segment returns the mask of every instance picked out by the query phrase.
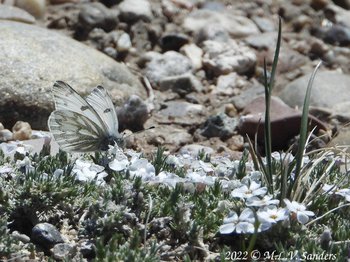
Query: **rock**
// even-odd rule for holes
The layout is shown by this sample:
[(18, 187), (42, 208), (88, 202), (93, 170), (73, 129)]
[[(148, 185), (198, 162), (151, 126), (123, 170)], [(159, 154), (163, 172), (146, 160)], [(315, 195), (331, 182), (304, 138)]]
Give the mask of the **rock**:
[(65, 260), (65, 259), (74, 257), (76, 252), (76, 248), (73, 244), (65, 243), (60, 243), (55, 245), (54, 244), (53, 250), (52, 248), (51, 252), (53, 256), (56, 260), (61, 261)]
[(350, 8), (350, 1), (348, 0), (333, 0), (333, 3), (345, 9), (349, 10)]
[(137, 50), (139, 52), (143, 52), (148, 51), (152, 49), (153, 45), (150, 40), (149, 37), (150, 34), (149, 25), (143, 21), (141, 21), (141, 20), (131, 26), (131, 30), (132, 40), (133, 45)]
[(167, 33), (163, 35), (160, 40), (160, 45), (163, 51), (168, 51), (170, 50), (179, 51), (180, 48), (184, 45), (189, 43), (189, 37), (186, 35), (182, 33)]
[[(302, 113), (286, 105), (280, 98), (272, 96), (271, 98), (270, 111), (271, 128), (272, 146), (272, 150), (280, 150), (285, 149), (291, 139), (299, 134)], [(264, 139), (264, 129), (265, 107), (265, 100), (264, 96), (260, 96), (248, 104), (244, 109), (242, 113), (242, 117), (240, 118), (238, 127), (239, 133), (243, 136), (248, 135), (253, 142), (257, 132), (257, 140), (258, 144), (263, 145)], [(309, 115), (310, 127), (310, 131), (314, 128), (317, 133), (320, 129), (327, 130), (326, 125), (315, 117)]]
[(324, 9), (324, 13), (327, 19), (338, 25), (342, 25), (348, 28), (350, 28), (350, 10), (346, 10), (338, 6), (331, 4), (330, 4)]
[(268, 50), (269, 49), (274, 49), (276, 44), (277, 38), (277, 33), (275, 32), (268, 32), (260, 34), (250, 36), (246, 38), (245, 39), (244, 41), (250, 46), (259, 50), (264, 49)]
[(226, 8), (224, 4), (219, 2), (213, 1), (207, 1), (202, 4), (201, 9), (204, 9), (214, 11), (221, 12), (225, 10)]
[[(327, 71), (319, 71), (316, 75), (313, 85), (312, 90), (310, 101), (310, 106), (319, 107), (323, 107), (331, 109), (336, 105), (345, 102), (347, 102), (350, 95), (349, 87), (350, 83), (350, 76), (335, 72)], [(295, 80), (287, 85), (281, 92), (279, 96), (285, 103), (292, 107), (298, 106), (300, 108), (303, 106), (307, 85), (311, 75), (310, 73)]]
[(276, 31), (276, 27), (277, 23), (265, 17), (255, 16), (253, 16), (252, 19), (258, 27), (262, 32), (271, 32)]
[(138, 131), (143, 129), (143, 126), (149, 116), (149, 113), (147, 108), (147, 104), (139, 97), (135, 95), (131, 95), (123, 105), (122, 107), (117, 110), (118, 117), (120, 124), (120, 130), (129, 129), (129, 130)]
[(151, 6), (148, 0), (124, 0), (119, 4), (120, 16), (121, 20), (130, 23), (136, 22), (138, 20), (143, 20), (147, 22), (151, 21), (153, 17), (152, 13)]
[(125, 52), (129, 51), (129, 50), (132, 46), (131, 40), (129, 34), (125, 33), (122, 33), (118, 39), (117, 42), (117, 47), (116, 47), (118, 52)]
[(122, 0), (101, 0), (100, 2), (104, 4), (105, 6), (110, 7), (111, 7), (120, 3)]
[(18, 121), (15, 124), (12, 129), (13, 133), (13, 139), (16, 140), (26, 140), (30, 139), (32, 134), (32, 130), (30, 125), (28, 122)]
[(240, 93), (240, 90), (247, 86), (249, 84), (248, 81), (241, 76), (240, 76), (235, 72), (233, 72), (226, 75), (222, 75), (218, 77), (216, 87), (211, 93), (216, 94), (230, 96), (236, 95)]
[(85, 240), (87, 241), (83, 241), (80, 245), (80, 252), (84, 258), (95, 258), (96, 254), (96, 248), (95, 244), (91, 241), (89, 240)]
[(160, 81), (160, 90), (163, 91), (170, 89), (174, 92), (179, 94), (182, 97), (192, 92), (199, 92), (203, 91), (203, 86), (199, 80), (193, 75), (189, 73), (186, 73), (186, 74), (175, 76), (168, 77), (164, 78)]
[(198, 153), (204, 152), (204, 154), (208, 155), (212, 155), (214, 154), (214, 150), (210, 147), (205, 146), (197, 144), (190, 144), (182, 147), (181, 148), (179, 151), (179, 154), (189, 154), (196, 157), (200, 154)]
[(220, 42), (225, 42), (230, 41), (231, 37), (230, 35), (225, 28), (219, 27), (215, 24), (208, 24), (207, 26), (199, 30), (199, 32), (194, 35), (194, 36), (196, 43), (200, 44), (201, 45), (204, 41), (208, 40), (212, 40)]
[(56, 80), (62, 80), (68, 83), (78, 92), (82, 94), (99, 85), (104, 86), (113, 98), (118, 98), (120, 103), (132, 94), (136, 94), (142, 98), (146, 98), (146, 92), (136, 77), (134, 77), (126, 67), (101, 53), (83, 44), (55, 32), (22, 23), (6, 21), (0, 21), (0, 29), (2, 36), (0, 40), (0, 57), (5, 58), (0, 60), (0, 109), (0, 122), (7, 126), (13, 126), (19, 120), (29, 122), (33, 129), (47, 130), (47, 119), (54, 107), (50, 89)]
[(253, 34), (257, 34), (259, 31), (256, 25), (251, 20), (246, 17), (240, 16), (229, 11), (219, 12), (203, 9), (201, 10), (194, 10), (184, 19), (183, 26), (185, 29), (195, 34), (199, 32), (203, 29), (211, 25), (211, 27), (222, 28), (230, 34), (234, 38), (245, 37)]
[(0, 20), (9, 20), (26, 23), (31, 24), (35, 23), (35, 18), (30, 14), (26, 11), (14, 6), (2, 5), (4, 4), (0, 5)]
[(46, 1), (44, 0), (16, 0), (15, 5), (20, 8), (26, 11), (30, 14), (37, 18), (41, 18), (44, 16), (46, 9)]
[(202, 68), (202, 60), (203, 52), (201, 48), (200, 49), (197, 45), (190, 43), (192, 44), (187, 44), (183, 46), (180, 50), (181, 53), (189, 58), (191, 62), (194, 69), (197, 70)]
[(251, 102), (252, 100), (260, 95), (263, 95), (265, 91), (264, 90), (264, 86), (258, 83), (255, 83), (253, 86), (248, 88), (244, 90), (238, 95), (233, 97), (231, 100), (235, 107), (239, 110), (243, 110), (245, 106)]
[(191, 115), (197, 115), (202, 113), (204, 109), (203, 105), (194, 104), (186, 102), (180, 101), (169, 101), (164, 103), (162, 106), (165, 109), (163, 109), (158, 112), (162, 115), (173, 118), (182, 117), (186, 117), (191, 118)]
[(157, 146), (157, 147), (161, 145), (171, 151), (176, 151), (182, 146), (188, 144), (192, 142), (192, 135), (187, 132), (186, 130), (182, 129), (172, 126), (162, 126), (160, 125), (153, 129), (152, 129), (147, 132), (145, 132), (145, 135), (147, 143), (153, 145)]
[(63, 243), (63, 241), (62, 237), (60, 233), (56, 228), (56, 227), (51, 224), (47, 223), (40, 223), (36, 225), (32, 228), (31, 240), (33, 241), (33, 242), (38, 244), (46, 249), (50, 249), (51, 248), (55, 245), (59, 243)]
[(323, 37), (323, 40), (327, 43), (334, 45), (347, 46), (350, 44), (350, 28), (342, 26), (343, 25), (334, 25), (326, 31)]
[(227, 74), (232, 72), (236, 72), (240, 74), (247, 74), (255, 71), (256, 57), (255, 52), (246, 46), (238, 43), (236, 41), (232, 40), (226, 43), (219, 42), (210, 40), (208, 40), (203, 43), (203, 47), (204, 55), (202, 59), (204, 68), (206, 69), (207, 73), (212, 74), (216, 76)]
[(30, 238), (27, 235), (19, 233), (18, 231), (13, 231), (11, 234), (12, 237), (17, 240), (21, 241), (23, 243), (28, 243), (30, 242)]
[(328, 146), (332, 147), (335, 146), (347, 146), (346, 152), (350, 152), (350, 147), (349, 149), (350, 141), (350, 131), (349, 126), (344, 126), (338, 130), (337, 135), (336, 137), (332, 139)]
[(169, 51), (163, 54), (152, 53), (151, 61), (146, 64), (145, 73), (149, 80), (153, 86), (158, 86), (161, 80), (167, 77), (185, 74), (192, 71), (192, 66), (190, 60), (186, 57), (174, 51)]
[(13, 134), (10, 130), (6, 129), (2, 129), (1, 131), (0, 129), (0, 142), (4, 142), (8, 141), (13, 140)]
[(214, 116), (210, 116), (204, 124), (204, 126), (200, 129), (200, 133), (201, 135), (209, 138), (210, 137), (219, 137), (224, 140), (230, 137), (234, 134), (238, 123), (237, 119), (229, 117), (225, 114), (219, 114)]
[(114, 9), (109, 9), (101, 3), (97, 2), (93, 2), (91, 3), (87, 3), (83, 5), (79, 13), (78, 18), (78, 23), (76, 31), (76, 37), (80, 38), (84, 38), (93, 28), (100, 28), (108, 32), (109, 32), (116, 28), (118, 21), (118, 12)]

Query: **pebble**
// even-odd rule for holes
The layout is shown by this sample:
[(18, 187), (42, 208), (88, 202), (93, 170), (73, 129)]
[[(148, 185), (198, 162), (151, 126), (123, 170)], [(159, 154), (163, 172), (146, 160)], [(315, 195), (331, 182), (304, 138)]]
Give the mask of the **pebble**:
[(30, 237), (27, 236), (27, 235), (19, 233), (18, 231), (13, 231), (11, 234), (13, 238), (22, 242), (23, 243), (29, 243), (30, 241)]
[(163, 91), (170, 89), (174, 92), (179, 94), (179, 95), (183, 97), (188, 94), (192, 92), (199, 92), (203, 91), (203, 86), (199, 80), (192, 74), (188, 73), (185, 74), (176, 76), (174, 76), (163, 78), (160, 82), (160, 90)]
[(236, 38), (244, 37), (255, 34), (259, 33), (259, 30), (253, 21), (252, 21), (246, 17), (238, 15), (228, 11), (220, 12), (205, 9), (193, 10), (184, 20), (183, 25), (184, 29), (193, 33), (196, 34), (201, 30), (207, 28), (209, 32), (214, 27), (223, 29), (229, 33), (231, 37)]
[(16, 6), (26, 11), (30, 14), (39, 19), (43, 17), (46, 11), (46, 1), (44, 0), (16, 0), (15, 3)]
[(120, 16), (121, 20), (127, 22), (131, 23), (135, 22), (139, 20), (143, 20), (147, 22), (151, 21), (153, 17), (151, 6), (150, 2), (147, 0), (124, 0), (119, 4)]
[(27, 140), (31, 138), (32, 134), (32, 130), (30, 125), (28, 122), (18, 121), (15, 124), (12, 129), (13, 135), (13, 139), (16, 140)]
[(244, 109), (245, 106), (249, 103), (255, 98), (259, 96), (264, 94), (264, 86), (257, 82), (252, 85), (254, 86), (249, 87), (244, 90), (238, 95), (234, 96), (231, 100), (231, 101), (234, 105), (239, 111)]
[(277, 23), (273, 21), (272, 20), (265, 17), (257, 16), (253, 16), (252, 19), (260, 30), (260, 31), (265, 32), (272, 32), (276, 31), (276, 27)]
[(193, 69), (198, 70), (202, 68), (202, 59), (203, 53), (202, 49), (195, 44), (193, 43), (189, 43), (191, 44), (187, 44), (181, 47), (180, 52), (184, 55), (189, 58), (192, 64), (193, 68)]
[(129, 51), (132, 46), (131, 40), (129, 34), (125, 33), (122, 33), (118, 39), (117, 42), (117, 51), (121, 52), (125, 52)]
[(232, 118), (226, 115), (227, 114), (220, 113), (220, 114), (212, 116), (209, 117), (206, 121), (203, 126), (200, 130), (200, 134), (203, 136), (208, 137), (219, 137), (224, 140), (232, 136), (235, 132), (238, 122), (236, 118)]
[(160, 40), (160, 45), (163, 51), (165, 52), (170, 50), (179, 51), (180, 48), (186, 44), (188, 44), (190, 40), (189, 41), (189, 37), (185, 34), (181, 33), (167, 33), (163, 35)]
[(118, 119), (120, 123), (120, 129), (122, 130), (127, 129), (135, 131), (143, 130), (143, 126), (146, 121), (149, 117), (149, 114), (147, 105), (144, 101), (143, 99), (136, 95), (131, 95), (126, 101), (123, 105), (122, 107), (117, 110), (118, 118)]
[(2, 129), (1, 131), (0, 129), (0, 140), (1, 142), (5, 142), (8, 141), (13, 140), (13, 134), (10, 130), (6, 129)]
[(149, 80), (153, 86), (158, 86), (160, 82), (163, 78), (172, 76), (181, 75), (192, 71), (192, 65), (190, 60), (185, 56), (181, 54), (174, 51), (169, 51), (162, 54), (155, 54), (151, 57), (151, 61), (146, 64), (145, 73)]
[(240, 94), (240, 90), (249, 85), (248, 81), (243, 77), (239, 75), (235, 72), (233, 72), (226, 75), (222, 75), (217, 78), (216, 88), (211, 92), (214, 94), (223, 95), (228, 96), (232, 96)]
[(36, 18), (26, 11), (20, 8), (13, 6), (12, 6), (1, 4), (0, 7), (0, 20), (9, 20), (21, 22), (31, 24), (35, 23), (36, 19), (34, 19)]
[(335, 45), (346, 46), (348, 46), (350, 43), (350, 28), (340, 25), (334, 25), (326, 31), (323, 37), (323, 40), (327, 43)]
[(264, 49), (269, 50), (267, 49), (275, 48), (275, 44), (277, 40), (277, 33), (275, 32), (268, 32), (260, 34), (250, 36), (246, 38), (245, 39), (244, 41), (250, 46), (259, 50)]
[(256, 57), (255, 52), (245, 45), (236, 43), (233, 39), (230, 41), (225, 43), (209, 40), (205, 41), (203, 44), (203, 49), (204, 53), (203, 60), (203, 65), (207, 73), (217, 76), (228, 74), (232, 72), (236, 72), (240, 74), (247, 74), (255, 71)]
[(199, 114), (203, 111), (204, 107), (202, 105), (194, 104), (188, 102), (182, 101), (168, 101), (163, 104), (164, 109), (160, 110), (159, 113), (166, 116), (175, 118), (180, 117), (184, 117), (191, 118), (191, 115), (195, 115)]
[(32, 241), (47, 249), (51, 248), (55, 245), (63, 242), (62, 236), (61, 235), (57, 228), (51, 224), (47, 223), (39, 223), (32, 228), (32, 232), (31, 237)]
[(113, 9), (109, 9), (101, 3), (97, 2), (93, 2), (91, 3), (87, 3), (83, 5), (79, 13), (78, 18), (78, 24), (76, 34), (85, 34), (89, 32), (94, 28), (100, 28), (108, 32), (116, 28), (118, 21), (118, 14), (117, 10)]
[(80, 245), (80, 253), (81, 253), (83, 257), (88, 259), (91, 258), (95, 258), (96, 254), (96, 248), (95, 244), (91, 241), (89, 240), (85, 240), (87, 241), (82, 241)]
[(56, 260), (61, 261), (71, 258), (76, 254), (76, 249), (75, 245), (67, 243), (61, 243), (54, 245), (54, 246), (51, 251), (51, 252), (53, 256)]

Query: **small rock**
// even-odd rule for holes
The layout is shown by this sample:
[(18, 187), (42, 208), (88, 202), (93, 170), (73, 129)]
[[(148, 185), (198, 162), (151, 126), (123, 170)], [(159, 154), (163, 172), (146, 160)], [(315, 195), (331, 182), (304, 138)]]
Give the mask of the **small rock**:
[(78, 18), (78, 23), (76, 33), (78, 36), (83, 35), (88, 33), (94, 28), (101, 28), (107, 32), (111, 31), (116, 28), (118, 21), (118, 12), (114, 9), (109, 9), (101, 3), (97, 2), (93, 2), (91, 3), (87, 3), (83, 5), (79, 13)]
[(232, 12), (227, 11), (223, 12), (218, 12), (205, 9), (201, 9), (199, 10), (194, 10), (184, 19), (183, 26), (185, 29), (196, 34), (202, 29), (206, 28), (211, 25), (216, 28), (222, 28), (230, 34), (232, 38), (246, 37), (246, 36), (259, 33), (257, 26), (251, 20), (246, 17), (237, 15)]
[(228, 115), (223, 114), (219, 114), (214, 116), (209, 117), (207, 121), (204, 124), (200, 131), (200, 134), (206, 137), (219, 137), (223, 139), (226, 139), (232, 136), (235, 132), (235, 130), (237, 126), (237, 119), (226, 116)]
[(143, 20), (147, 22), (151, 21), (153, 17), (152, 13), (151, 6), (148, 0), (123, 0), (119, 5), (120, 12), (120, 16), (121, 20), (127, 22), (132, 23), (137, 21), (138, 20)]
[(264, 86), (258, 83), (255, 83), (253, 86), (248, 88), (244, 90), (238, 95), (233, 97), (231, 100), (234, 105), (239, 111), (242, 110), (243, 110), (243, 108), (255, 98), (260, 95), (263, 95), (265, 91), (264, 90)]
[(189, 154), (196, 157), (200, 154), (198, 153), (204, 152), (204, 154), (209, 155), (210, 155), (214, 154), (214, 150), (210, 147), (205, 146), (197, 144), (190, 144), (182, 147), (181, 148), (179, 151), (180, 154)]
[(333, 25), (325, 34), (323, 38), (323, 40), (327, 43), (335, 45), (336, 44), (342, 46), (348, 46), (350, 43), (350, 29), (344, 26), (340, 25)]
[(237, 115), (237, 110), (233, 104), (231, 103), (230, 103), (226, 105), (225, 108), (225, 114), (230, 117), (233, 117)]
[(193, 75), (189, 73), (187, 73), (182, 75), (163, 78), (160, 82), (160, 90), (163, 91), (170, 89), (174, 92), (179, 94), (180, 96), (184, 96), (192, 92), (199, 92), (203, 91), (203, 87), (200, 81)]
[(186, 57), (174, 51), (169, 51), (163, 54), (157, 54), (152, 57), (151, 61), (147, 63), (145, 70), (145, 74), (153, 86), (158, 86), (161, 80), (166, 77), (180, 75), (191, 72), (192, 66), (190, 60)]
[(127, 129), (135, 131), (143, 130), (143, 126), (149, 116), (149, 111), (148, 113), (147, 105), (141, 98), (136, 95), (131, 95), (124, 104), (117, 112), (121, 130)]
[(28, 122), (18, 121), (15, 124), (12, 129), (13, 133), (13, 139), (16, 140), (26, 140), (30, 139), (32, 134), (32, 130), (30, 125)]
[(182, 33), (167, 33), (163, 35), (160, 40), (160, 45), (163, 51), (168, 51), (170, 50), (179, 51), (180, 48), (184, 45), (189, 43), (189, 37), (186, 35)]
[(55, 245), (51, 251), (52, 254), (55, 259), (61, 261), (65, 260), (65, 259), (74, 257), (76, 252), (76, 248), (74, 245), (67, 243), (60, 243)]
[(129, 34), (125, 33), (121, 34), (117, 41), (117, 51), (122, 52), (124, 52), (129, 51), (129, 50), (132, 46), (131, 40)]
[(51, 224), (47, 223), (39, 223), (32, 228), (32, 232), (31, 237), (32, 241), (38, 244), (47, 249), (48, 249), (52, 248), (55, 244), (62, 243), (64, 242), (60, 233), (56, 228), (56, 227)]
[(13, 134), (10, 130), (6, 129), (2, 129), (1, 131), (0, 129), (0, 141), (4, 142), (8, 141), (13, 140)]
[(262, 32), (272, 32), (276, 30), (275, 25), (278, 24), (265, 17), (255, 16), (253, 16), (252, 19), (258, 27)]
[(35, 23), (35, 18), (30, 14), (26, 11), (17, 7), (13, 6), (10, 6), (2, 4), (0, 6), (0, 20), (9, 20), (26, 23), (32, 24)]
[(264, 49), (269, 50), (267, 49), (275, 48), (275, 44), (277, 40), (277, 33), (275, 32), (268, 32), (260, 34), (250, 36), (246, 38), (245, 39), (244, 41), (250, 46), (259, 50)]
[(230, 96), (236, 95), (241, 92), (239, 90), (244, 88), (245, 87), (249, 84), (248, 81), (241, 76), (240, 76), (235, 72), (233, 72), (226, 75), (222, 75), (218, 77), (216, 87), (212, 92), (215, 94)]
[(196, 70), (201, 69), (202, 67), (202, 60), (203, 52), (201, 48), (196, 45), (192, 43), (191, 44), (187, 44), (181, 47), (180, 52), (189, 58), (192, 63), (193, 68)]
[(80, 251), (83, 257), (88, 259), (91, 258), (95, 258), (96, 254), (96, 247), (94, 243), (92, 241), (88, 240), (87, 241), (83, 241), (80, 245)]
[(138, 52), (143, 52), (148, 51), (152, 49), (153, 45), (150, 39), (149, 38), (150, 32), (149, 25), (145, 22), (141, 20), (131, 26), (130, 35), (131, 33), (133, 46), (137, 49)]
[(18, 231), (13, 231), (11, 234), (13, 238), (15, 238), (17, 240), (21, 241), (23, 243), (29, 243), (30, 241), (30, 237), (27, 236), (27, 235), (19, 233)]
[(165, 116), (176, 118), (177, 117), (191, 117), (191, 115), (196, 115), (202, 113), (204, 109), (205, 108), (201, 105), (188, 103), (189, 102), (179, 101), (171, 101), (164, 103), (164, 105), (165, 109), (160, 110), (159, 113)]
[(224, 28), (220, 27), (219, 27), (215, 24), (208, 24), (207, 26), (199, 30), (197, 34), (194, 36), (196, 43), (200, 44), (205, 41), (207, 40), (211, 40), (221, 42), (226, 42), (230, 40), (231, 38), (230, 34)]
[(223, 3), (214, 1), (207, 1), (202, 4), (201, 9), (206, 9), (208, 10), (220, 12), (225, 10), (226, 7), (225, 6)]
[(26, 11), (32, 15), (37, 18), (41, 18), (44, 16), (46, 9), (46, 1), (44, 0), (16, 0), (15, 5), (20, 8)]
[(236, 72), (240, 74), (245, 74), (249, 73), (254, 72), (256, 61), (256, 57), (255, 52), (246, 46), (238, 43), (236, 41), (232, 40), (226, 43), (217, 42), (217, 41), (208, 40), (203, 43), (203, 49), (204, 53), (203, 60), (203, 64), (207, 72), (214, 74), (216, 76), (227, 74), (232, 72)]

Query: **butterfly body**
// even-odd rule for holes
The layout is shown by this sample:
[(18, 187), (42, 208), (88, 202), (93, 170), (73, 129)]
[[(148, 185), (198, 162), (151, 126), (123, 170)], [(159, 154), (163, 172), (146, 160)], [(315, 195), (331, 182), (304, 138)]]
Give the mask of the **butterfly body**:
[(83, 152), (104, 151), (108, 149), (108, 145), (115, 145), (122, 146), (124, 142), (122, 135), (118, 131), (118, 120), (114, 105), (107, 91), (101, 86), (96, 87), (89, 96), (84, 99), (71, 87), (67, 84), (61, 81), (57, 81), (53, 87), (53, 91), (56, 110), (52, 112), (49, 118), (48, 123), (49, 128), (60, 148), (68, 152)]

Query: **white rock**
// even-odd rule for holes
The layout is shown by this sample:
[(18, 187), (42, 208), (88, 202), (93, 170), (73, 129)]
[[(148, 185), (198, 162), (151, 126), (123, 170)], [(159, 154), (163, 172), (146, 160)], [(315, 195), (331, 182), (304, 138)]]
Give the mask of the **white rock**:
[(30, 14), (24, 10), (14, 6), (11, 6), (3, 4), (1, 5), (0, 6), (0, 19), (3, 20), (9, 20), (21, 22), (28, 23), (30, 24), (35, 23), (35, 18)]
[(129, 34), (125, 33), (123, 33), (119, 38), (117, 41), (117, 51), (121, 52), (128, 51), (132, 46), (131, 40)]
[(46, 0), (16, 0), (15, 5), (20, 8), (26, 11), (32, 15), (37, 18), (41, 18), (44, 16), (46, 9)]
[(183, 46), (180, 50), (180, 52), (186, 56), (191, 60), (193, 67), (193, 68), (197, 70), (202, 68), (202, 60), (203, 52), (201, 48), (196, 45), (192, 43), (191, 43)]
[(119, 8), (121, 12), (121, 16), (123, 20), (128, 21), (136, 21), (140, 19), (144, 20), (149, 21), (151, 20), (153, 16), (152, 13), (151, 6), (148, 0), (124, 0), (119, 4)]

